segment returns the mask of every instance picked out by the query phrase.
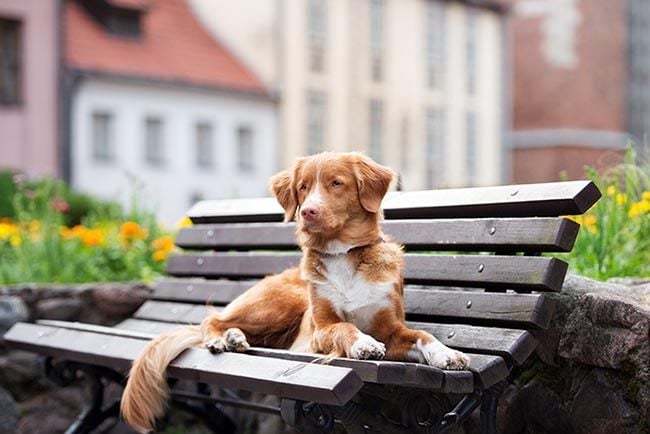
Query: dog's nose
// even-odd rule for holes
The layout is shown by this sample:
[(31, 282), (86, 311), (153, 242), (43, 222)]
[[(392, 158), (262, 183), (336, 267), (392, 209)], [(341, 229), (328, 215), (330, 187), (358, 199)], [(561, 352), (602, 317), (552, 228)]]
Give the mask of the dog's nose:
[(307, 220), (312, 220), (318, 217), (319, 213), (319, 209), (314, 205), (307, 205), (301, 209), (301, 216)]

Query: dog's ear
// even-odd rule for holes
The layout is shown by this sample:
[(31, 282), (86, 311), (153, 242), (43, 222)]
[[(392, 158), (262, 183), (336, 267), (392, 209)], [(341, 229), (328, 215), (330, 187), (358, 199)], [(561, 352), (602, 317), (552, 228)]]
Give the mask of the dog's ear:
[(295, 186), (295, 176), (297, 169), (297, 164), (293, 168), (285, 170), (271, 177), (270, 182), (270, 187), (271, 191), (285, 211), (285, 223), (294, 220), (297, 211), (298, 201), (297, 192)]
[(391, 182), (397, 176), (392, 170), (375, 162), (369, 158), (359, 154), (355, 165), (356, 179), (358, 190), (360, 203), (365, 210), (371, 213), (377, 213), (380, 211), (381, 201), (387, 192)]

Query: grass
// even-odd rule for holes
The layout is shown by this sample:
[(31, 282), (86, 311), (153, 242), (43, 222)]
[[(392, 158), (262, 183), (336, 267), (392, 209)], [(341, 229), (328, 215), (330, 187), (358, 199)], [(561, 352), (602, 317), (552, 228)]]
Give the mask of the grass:
[(586, 276), (601, 280), (617, 276), (650, 277), (650, 165), (638, 161), (632, 147), (627, 150), (623, 164), (609, 169), (601, 174), (593, 168), (586, 168), (587, 176), (596, 183), (603, 194), (602, 198), (595, 206), (582, 216), (573, 217), (582, 227), (574, 248), (566, 257), (573, 271)]
[(163, 271), (166, 258), (173, 248), (173, 238), (159, 227), (153, 213), (135, 208), (130, 213), (123, 213), (120, 207), (106, 207), (98, 201), (99, 206), (90, 209), (80, 225), (66, 226), (68, 205), (62, 193), (67, 189), (61, 181), (46, 180), (33, 186), (21, 184), (19, 179), (16, 192), (13, 199), (14, 218), (0, 218), (0, 284), (10, 284), (24, 282), (80, 283), (98, 281), (151, 280)]

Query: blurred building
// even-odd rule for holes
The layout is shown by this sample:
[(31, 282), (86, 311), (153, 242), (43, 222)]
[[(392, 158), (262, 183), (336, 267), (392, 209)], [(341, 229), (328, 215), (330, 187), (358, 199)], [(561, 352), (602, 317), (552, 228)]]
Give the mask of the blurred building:
[(141, 185), (145, 188), (141, 197), (159, 210), (159, 217), (168, 222), (181, 217), (191, 204), (202, 198), (261, 196), (268, 192), (268, 179), (276, 169), (276, 130), (275, 105), (262, 83), (197, 22), (186, 0), (68, 0), (65, 10), (65, 42), (66, 92), (70, 106), (70, 171), (72, 184), (81, 190), (129, 203), (134, 187)]
[(0, 167), (12, 167), (32, 175), (59, 174), (79, 190), (131, 205), (136, 190), (138, 204), (157, 209), (162, 220), (172, 222), (181, 217), (191, 204), (202, 198), (261, 196), (268, 193), (268, 179), (277, 169), (277, 125), (276, 104), (263, 82), (200, 24), (187, 0), (0, 0)]
[(32, 176), (55, 175), (60, 173), (60, 155), (58, 151), (58, 121), (57, 117), (59, 65), (58, 52), (59, 33), (58, 2), (51, 0), (0, 0), (0, 168), (10, 167), (19, 169)]
[(515, 5), (512, 10), (514, 51), (514, 132), (512, 136), (514, 171), (514, 181), (531, 182), (556, 180), (562, 171), (570, 178), (584, 178), (584, 165), (604, 166), (619, 162), (628, 140), (633, 140), (640, 146), (647, 142), (647, 135), (650, 129), (650, 6), (647, 0), (509, 0)]
[(501, 182), (509, 162), (503, 142), (508, 108), (504, 81), (507, 64), (504, 12), (497, 1), (386, 0), (191, 0), (206, 25), (237, 54), (266, 84), (278, 93), (283, 166), (288, 166), (295, 157), (325, 150), (342, 151), (359, 150), (396, 169), (406, 189), (430, 188), (443, 185), (494, 184)]

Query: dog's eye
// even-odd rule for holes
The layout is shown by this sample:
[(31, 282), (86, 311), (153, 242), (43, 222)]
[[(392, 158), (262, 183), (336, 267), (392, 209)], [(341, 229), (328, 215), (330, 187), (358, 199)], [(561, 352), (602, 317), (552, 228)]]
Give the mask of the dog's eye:
[(306, 183), (305, 185), (304, 183), (300, 185), (299, 190), (301, 191), (305, 191), (307, 188)]
[(331, 185), (333, 186), (331, 187), (339, 187), (343, 184), (339, 181), (337, 180), (333, 180)]

